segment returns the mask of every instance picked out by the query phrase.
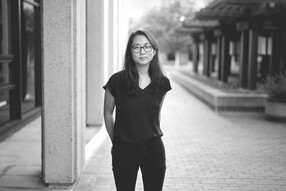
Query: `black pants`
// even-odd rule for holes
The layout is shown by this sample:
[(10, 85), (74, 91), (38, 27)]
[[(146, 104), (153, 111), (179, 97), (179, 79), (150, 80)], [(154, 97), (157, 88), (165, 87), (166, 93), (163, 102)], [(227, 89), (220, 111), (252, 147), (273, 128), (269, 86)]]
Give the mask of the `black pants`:
[(144, 189), (144, 191), (161, 191), (163, 186), (166, 168), (165, 149), (161, 138), (155, 138), (143, 144), (138, 144), (122, 143), (114, 144), (112, 150), (112, 160), (113, 172), (117, 189), (117, 191), (134, 191), (136, 183), (137, 175), (139, 167), (140, 167), (142, 174)]

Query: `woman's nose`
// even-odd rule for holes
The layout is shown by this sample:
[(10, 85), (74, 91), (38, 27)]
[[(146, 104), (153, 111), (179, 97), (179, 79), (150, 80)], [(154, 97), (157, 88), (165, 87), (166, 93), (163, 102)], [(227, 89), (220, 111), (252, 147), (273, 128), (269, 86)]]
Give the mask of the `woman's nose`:
[(141, 55), (143, 52), (143, 50), (145, 55), (146, 52), (142, 46), (139, 52)]

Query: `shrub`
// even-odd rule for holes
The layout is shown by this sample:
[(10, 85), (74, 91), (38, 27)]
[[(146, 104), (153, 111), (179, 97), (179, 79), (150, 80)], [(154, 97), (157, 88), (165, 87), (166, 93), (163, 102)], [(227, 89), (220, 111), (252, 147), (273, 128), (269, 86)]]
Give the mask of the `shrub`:
[(283, 74), (274, 76), (268, 76), (266, 80), (265, 85), (264, 84), (265, 89), (269, 96), (268, 99), (269, 101), (286, 103), (286, 72), (283, 76)]

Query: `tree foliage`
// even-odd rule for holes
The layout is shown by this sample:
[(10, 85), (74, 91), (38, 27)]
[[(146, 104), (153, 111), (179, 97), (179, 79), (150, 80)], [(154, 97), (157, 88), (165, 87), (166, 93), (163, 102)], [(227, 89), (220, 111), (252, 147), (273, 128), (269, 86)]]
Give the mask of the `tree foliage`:
[(143, 28), (149, 30), (154, 36), (157, 40), (161, 49), (166, 52), (174, 52), (178, 50), (186, 51), (191, 39), (190, 35), (184, 35), (175, 31), (180, 28), (182, 24), (180, 21), (180, 17), (185, 16), (183, 17), (188, 17), (192, 16), (194, 12), (193, 8), (193, 0), (163, 0), (163, 6), (159, 8), (155, 8), (147, 12), (140, 20), (134, 21), (131, 25), (130, 30), (133, 31), (139, 28)]

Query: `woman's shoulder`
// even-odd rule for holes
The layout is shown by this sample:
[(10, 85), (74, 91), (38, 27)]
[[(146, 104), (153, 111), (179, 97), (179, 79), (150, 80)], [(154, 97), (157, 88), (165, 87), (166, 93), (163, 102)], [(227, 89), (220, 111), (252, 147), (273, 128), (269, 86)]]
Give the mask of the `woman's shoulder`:
[(119, 80), (122, 76), (123, 71), (119, 71), (117, 72), (116, 72), (110, 76), (110, 80)]
[(113, 76), (110, 77), (120, 77), (122, 75), (123, 71), (123, 70), (119, 71), (118, 71), (111, 75)]

